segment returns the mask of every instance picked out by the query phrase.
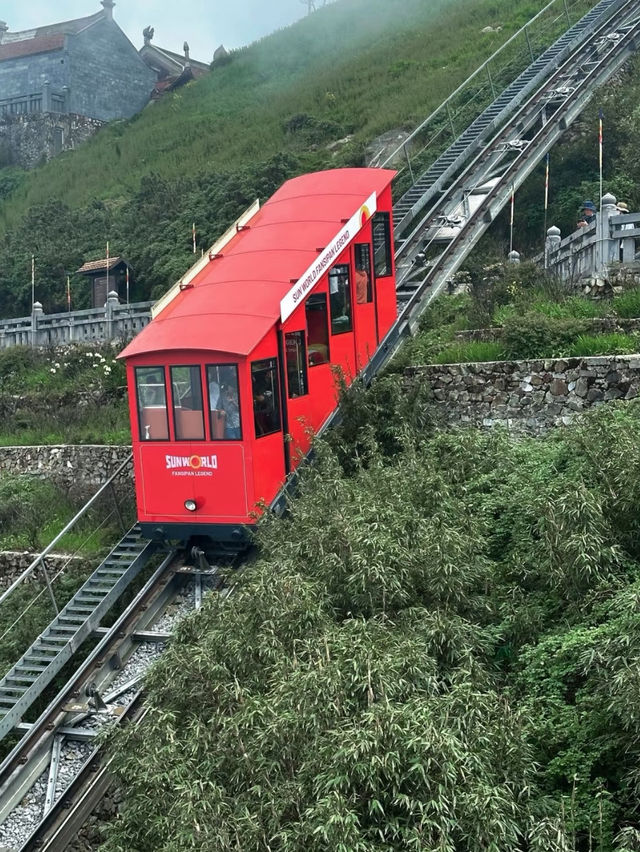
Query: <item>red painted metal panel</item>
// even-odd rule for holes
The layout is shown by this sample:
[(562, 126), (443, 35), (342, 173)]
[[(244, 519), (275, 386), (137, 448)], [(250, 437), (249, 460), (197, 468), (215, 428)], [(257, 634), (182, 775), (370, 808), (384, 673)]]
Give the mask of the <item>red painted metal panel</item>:
[[(189, 288), (180, 293), (121, 354), (127, 360), (139, 520), (151, 523), (252, 523), (257, 502), (271, 503), (285, 478), (285, 441), (283, 429), (269, 435), (257, 436), (254, 420), (251, 362), (279, 358), (280, 301), (296, 280), (373, 191), (378, 192), (377, 210), (391, 212), (391, 172), (369, 169), (347, 169), (302, 176), (286, 183), (225, 249), (223, 257), (211, 260)], [(341, 369), (348, 383), (372, 355), (376, 345), (397, 317), (394, 275), (375, 280), (375, 302), (359, 303), (354, 260), (354, 243), (371, 241), (371, 226), (368, 222), (334, 262), (349, 266), (353, 331), (331, 334), (329, 321), (328, 363), (318, 363), (318, 352), (311, 353), (308, 344), (308, 323), (315, 321), (302, 302), (285, 322), (281, 331), (306, 331), (308, 394), (289, 399), (286, 388), (280, 388), (282, 415), (286, 407), (291, 467), (296, 467), (299, 455), (309, 449), (309, 430), (317, 431), (335, 408), (337, 400), (335, 369)], [(210, 420), (206, 417), (205, 440), (175, 441), (174, 417), (169, 416), (169, 440), (140, 440), (133, 368), (137, 366), (179, 366), (200, 365), (202, 384), (206, 387), (206, 364), (238, 364), (242, 441), (212, 440)], [(313, 294), (324, 294), (329, 305), (328, 268), (313, 286)], [(197, 512), (189, 512), (184, 506), (185, 500), (196, 500)], [(178, 413), (183, 420), (192, 414), (189, 405)], [(167, 380), (167, 402), (171, 409), (172, 385)]]

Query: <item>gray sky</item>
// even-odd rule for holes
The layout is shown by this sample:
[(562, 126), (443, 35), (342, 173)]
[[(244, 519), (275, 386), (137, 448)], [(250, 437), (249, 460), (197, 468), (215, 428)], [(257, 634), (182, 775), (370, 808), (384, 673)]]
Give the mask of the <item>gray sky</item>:
[[(223, 44), (227, 49), (247, 44), (279, 28), (289, 25), (306, 13), (306, 4), (298, 0), (181, 0), (177, 2), (158, 0), (117, 0), (113, 17), (138, 49), (143, 44), (142, 31), (147, 24), (155, 28), (154, 41), (156, 45), (181, 53), (184, 41), (189, 42), (192, 59), (210, 62), (216, 46)], [(48, 0), (0, 0), (0, 18), (6, 21), (11, 32), (89, 15), (101, 9), (100, 0), (58, 0), (55, 4)]]

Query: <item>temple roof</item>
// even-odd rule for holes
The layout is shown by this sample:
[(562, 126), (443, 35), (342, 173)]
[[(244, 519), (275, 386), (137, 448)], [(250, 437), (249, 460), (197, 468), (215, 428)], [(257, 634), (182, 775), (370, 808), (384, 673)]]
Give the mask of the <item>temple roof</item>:
[(88, 262), (87, 262), (75, 272), (82, 274), (88, 274), (107, 270), (107, 264), (110, 271), (122, 263), (128, 266), (127, 260), (119, 256), (109, 258), (108, 263), (106, 258)]
[(75, 35), (92, 26), (99, 21), (109, 18), (104, 9), (93, 15), (16, 32), (5, 31), (2, 35), (0, 46), (0, 61), (61, 49), (64, 45), (64, 39), (66, 35)]
[(191, 77), (196, 78), (209, 71), (209, 65), (186, 57), (184, 54), (179, 54), (152, 44), (145, 44), (138, 52), (147, 65), (164, 76), (179, 77), (187, 68), (191, 68)]

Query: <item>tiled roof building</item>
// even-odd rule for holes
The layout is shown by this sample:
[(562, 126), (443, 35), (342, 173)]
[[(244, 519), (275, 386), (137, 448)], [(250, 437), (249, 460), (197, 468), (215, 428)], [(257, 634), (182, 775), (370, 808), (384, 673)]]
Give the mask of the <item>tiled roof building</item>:
[(148, 101), (156, 81), (156, 74), (143, 60), (136, 49), (113, 19), (114, 0), (101, 0), (102, 10), (90, 16), (19, 32), (10, 32), (5, 22), (0, 22), (0, 118), (36, 113), (58, 113), (73, 114), (101, 121), (130, 117), (140, 111)]

